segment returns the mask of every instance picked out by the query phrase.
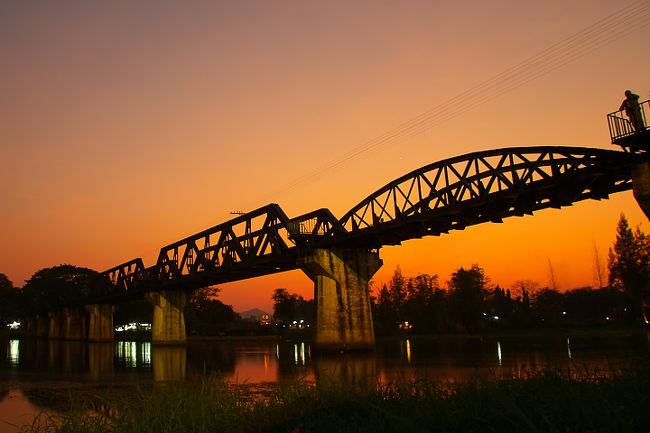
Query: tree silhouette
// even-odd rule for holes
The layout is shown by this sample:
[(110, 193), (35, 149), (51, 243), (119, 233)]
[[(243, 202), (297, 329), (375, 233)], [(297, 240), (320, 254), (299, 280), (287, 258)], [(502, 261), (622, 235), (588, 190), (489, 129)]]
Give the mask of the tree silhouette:
[(635, 231), (631, 229), (625, 217), (622, 213), (617, 226), (617, 235), (614, 245), (609, 251), (608, 263), (609, 277), (609, 284), (612, 289), (622, 291), (629, 297), (631, 310), (635, 320), (640, 319), (641, 315), (641, 306), (644, 299), (648, 298), (650, 275), (650, 243), (646, 235), (637, 227)]
[(18, 297), (20, 292), (4, 274), (0, 274), (0, 325), (4, 325), (4, 323), (12, 321), (18, 318), (19, 314), (17, 310)]
[(373, 298), (374, 303), (373, 304), (375, 328), (379, 333), (388, 333), (395, 328), (395, 325), (398, 319), (398, 312), (396, 306), (392, 303), (390, 291), (387, 285), (383, 284), (376, 298)]
[(71, 306), (83, 305), (90, 295), (93, 285), (98, 279), (98, 273), (90, 269), (66, 264), (42, 269), (38, 271), (26, 282), (21, 291), (21, 308), (26, 312), (50, 310)]
[(544, 288), (539, 290), (533, 295), (531, 305), (532, 312), (536, 319), (541, 321), (545, 325), (557, 325), (561, 323), (564, 316), (563, 312), (565, 308), (565, 295), (553, 288)]
[(444, 315), (444, 303), (439, 296), (442, 292), (439, 286), (437, 275), (431, 276), (427, 274), (422, 274), (408, 280), (406, 287), (407, 298), (403, 305), (403, 310), (402, 317), (414, 326), (419, 332), (432, 331), (438, 327), (439, 321)]
[(274, 317), (277, 322), (290, 324), (294, 321), (298, 321), (303, 320), (308, 323), (313, 323), (315, 319), (315, 304), (313, 300), (305, 301), (302, 296), (295, 294), (290, 294), (285, 288), (281, 288), (275, 290), (272, 296), (274, 303)]
[(240, 319), (240, 316), (233, 310), (232, 306), (223, 303), (217, 297), (220, 289), (215, 286), (211, 286), (198, 289), (192, 292), (184, 312), (186, 325), (189, 333), (196, 334), (215, 334), (225, 330), (225, 325), (230, 324)]
[(456, 316), (456, 323), (462, 329), (471, 332), (478, 330), (481, 326), (484, 306), (484, 301), (488, 282), (483, 269), (474, 263), (471, 268), (467, 270), (462, 267), (452, 274), (450, 281), (448, 283), (452, 303)]

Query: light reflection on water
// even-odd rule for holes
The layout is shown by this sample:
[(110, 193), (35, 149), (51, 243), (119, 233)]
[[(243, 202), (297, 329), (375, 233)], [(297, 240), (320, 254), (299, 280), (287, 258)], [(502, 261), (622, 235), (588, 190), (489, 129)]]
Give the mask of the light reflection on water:
[(497, 356), (497, 361), (499, 366), (502, 366), (502, 356), (500, 340), (496, 342)]
[(11, 365), (14, 366), (18, 365), (19, 361), (19, 340), (14, 339), (9, 341), (8, 354), (8, 359)]
[(524, 368), (536, 370), (541, 368), (571, 365), (590, 368), (608, 369), (611, 364), (624, 361), (631, 356), (648, 356), (647, 336), (643, 333), (630, 333), (622, 336), (599, 337), (569, 336), (560, 334), (529, 337), (456, 337), (436, 338), (416, 337), (379, 341), (376, 353), (335, 356), (312, 355), (310, 344), (306, 342), (289, 343), (272, 340), (251, 341), (247, 340), (190, 342), (187, 346), (154, 346), (149, 342), (124, 341), (90, 344), (79, 342), (36, 340), (9, 340), (4, 343), (5, 361), (0, 367), (0, 379), (27, 376), (32, 380), (59, 380), (88, 382), (115, 381), (158, 381), (197, 380), (205, 374), (215, 372), (230, 380), (249, 383), (284, 382), (330, 376), (338, 380), (373, 376), (383, 381), (426, 378), (437, 380), (465, 380), (479, 373), (505, 377), (515, 375)]
[(151, 367), (151, 342), (121, 341), (115, 342), (115, 356), (118, 362), (129, 368), (136, 368), (138, 367), (147, 368)]
[(464, 336), (435, 338), (419, 337), (378, 341), (376, 353), (327, 356), (312, 354), (308, 342), (289, 343), (272, 340), (250, 341), (246, 340), (190, 342), (187, 346), (158, 346), (147, 342), (121, 341), (113, 343), (93, 343), (38, 340), (16, 340), (0, 341), (0, 380), (14, 387), (15, 395), (23, 395), (18, 389), (25, 390), (23, 399), (0, 399), (0, 421), (16, 411), (9, 403), (19, 401), (29, 413), (39, 413), (42, 407), (30, 403), (30, 388), (49, 387), (57, 380), (67, 387), (70, 383), (109, 384), (122, 383), (198, 381), (206, 374), (214, 372), (229, 380), (240, 383), (287, 382), (306, 380), (318, 384), (322, 382), (355, 383), (364, 382), (372, 384), (379, 380), (384, 383), (425, 378), (444, 382), (463, 381), (480, 374), (484, 376), (509, 377), (517, 376), (524, 369), (573, 366), (578, 369), (609, 370), (632, 358), (648, 358), (649, 335), (643, 332), (594, 337), (557, 334), (520, 337), (468, 337)]

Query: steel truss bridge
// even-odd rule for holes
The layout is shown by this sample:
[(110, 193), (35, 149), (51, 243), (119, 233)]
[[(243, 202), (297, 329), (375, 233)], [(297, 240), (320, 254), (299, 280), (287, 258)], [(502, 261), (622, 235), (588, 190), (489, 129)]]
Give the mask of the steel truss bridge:
[(367, 197), (338, 220), (328, 209), (321, 209), (290, 219), (277, 204), (270, 204), (163, 247), (154, 266), (146, 268), (140, 257), (101, 273), (103, 283), (95, 287), (94, 299), (114, 302), (152, 290), (189, 290), (298, 268), (298, 259), (317, 248), (350, 248), (375, 250), (385, 245), (396, 245), (406, 240), (445, 233), (485, 222), (500, 222), (506, 217), (527, 215), (544, 208), (559, 208), (586, 199), (606, 199), (610, 194), (632, 189), (632, 167), (647, 159), (646, 154), (589, 148), (544, 146), (507, 148), (471, 153), (432, 163), (396, 179)]

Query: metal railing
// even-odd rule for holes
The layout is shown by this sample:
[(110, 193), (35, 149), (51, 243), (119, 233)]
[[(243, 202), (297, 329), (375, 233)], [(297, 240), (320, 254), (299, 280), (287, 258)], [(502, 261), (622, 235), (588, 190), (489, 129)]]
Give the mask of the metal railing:
[(648, 130), (648, 125), (646, 113), (650, 113), (650, 100), (647, 100), (639, 104), (639, 117), (636, 121), (636, 126), (634, 119), (630, 118), (623, 110), (611, 113), (607, 115), (611, 139), (613, 144), (619, 144), (616, 142), (620, 139), (634, 135)]

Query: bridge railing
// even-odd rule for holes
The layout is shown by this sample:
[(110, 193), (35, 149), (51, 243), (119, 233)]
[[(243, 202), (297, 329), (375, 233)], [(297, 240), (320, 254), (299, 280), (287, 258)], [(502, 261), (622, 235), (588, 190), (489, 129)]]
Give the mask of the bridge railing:
[(650, 99), (639, 104), (640, 114), (640, 122), (642, 122), (642, 129), (636, 128), (631, 119), (627, 116), (623, 110), (611, 113), (607, 116), (611, 140), (613, 144), (618, 144), (619, 140), (633, 135), (637, 133), (643, 132), (648, 130), (647, 112), (650, 116)]
[(341, 225), (336, 217), (325, 207), (301, 216), (293, 218), (289, 221), (288, 229), (291, 240), (298, 243), (305, 241), (310, 241), (319, 238), (332, 236), (345, 230)]

